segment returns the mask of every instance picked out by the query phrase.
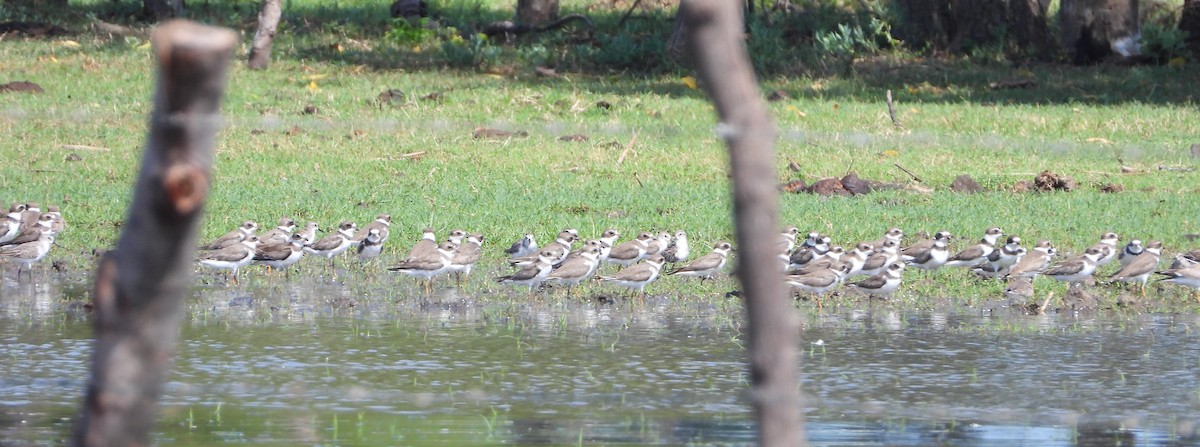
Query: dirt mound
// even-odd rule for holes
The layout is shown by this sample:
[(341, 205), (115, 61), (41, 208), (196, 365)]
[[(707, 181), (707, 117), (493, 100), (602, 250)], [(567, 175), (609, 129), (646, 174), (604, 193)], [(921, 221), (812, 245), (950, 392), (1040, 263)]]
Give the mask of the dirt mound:
[(1035, 190), (1040, 191), (1064, 191), (1068, 192), (1077, 188), (1078, 184), (1075, 180), (1067, 176), (1059, 174), (1047, 170), (1040, 173), (1035, 177), (1033, 185)]

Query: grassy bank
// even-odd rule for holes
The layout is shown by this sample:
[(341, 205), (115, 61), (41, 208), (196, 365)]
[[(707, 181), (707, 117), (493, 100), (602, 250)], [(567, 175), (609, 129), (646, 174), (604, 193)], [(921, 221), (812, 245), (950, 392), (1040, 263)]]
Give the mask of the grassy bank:
[[(714, 115), (701, 90), (689, 88), (678, 73), (656, 75), (586, 72), (539, 78), (528, 65), (485, 70), (425, 66), (417, 70), (358, 63), (316, 52), (315, 42), (351, 45), (360, 40), (332, 32), (315, 36), (281, 36), (272, 69), (256, 73), (236, 64), (224, 108), (228, 123), (219, 138), (215, 182), (204, 222), (204, 238), (216, 237), (249, 218), (270, 227), (280, 215), (315, 221), (328, 230), (345, 218), (364, 224), (379, 212), (394, 215), (393, 238), (384, 254), (394, 260), (425, 226), (478, 230), (489, 236), (486, 272), (500, 271), (501, 246), (530, 231), (545, 243), (559, 228), (576, 227), (588, 238), (611, 226), (629, 236), (648, 229), (687, 229), (696, 252), (732, 234), (723, 145), (713, 132)], [(948, 229), (968, 243), (994, 224), (1031, 242), (1046, 237), (1068, 252), (1082, 250), (1106, 230), (1145, 240), (1162, 239), (1169, 252), (1195, 246), (1184, 234), (1200, 232), (1197, 163), (1189, 154), (1199, 116), (1190, 87), (1200, 83), (1195, 67), (1069, 67), (1053, 65), (1020, 68), (944, 60), (876, 58), (856, 62), (854, 75), (833, 77), (773, 75), (764, 79), (764, 89), (787, 92), (790, 99), (769, 103), (779, 125), (779, 180), (814, 180), (855, 170), (863, 178), (903, 184), (910, 188), (855, 197), (782, 196), (782, 223), (832, 234), (842, 245), (877, 237), (891, 225), (913, 234)], [(150, 50), (142, 39), (110, 39), (85, 34), (45, 39), (11, 39), (0, 47), (1, 82), (28, 80), (42, 85), (45, 94), (0, 94), (1, 200), (60, 204), (70, 227), (51, 256), (86, 269), (92, 248), (109, 246), (117, 236), (140, 154), (153, 79)], [(955, 271), (949, 283), (915, 281), (917, 293), (944, 296), (997, 296), (1002, 287), (978, 284)], [(1044, 170), (1071, 176), (1081, 184), (1075, 192), (1013, 194), (1009, 187)], [(971, 195), (950, 192), (946, 186), (959, 174), (971, 174), (988, 192)], [(498, 140), (472, 138), (475, 127), (527, 131), (529, 137)], [(1029, 89), (992, 90), (987, 83), (1017, 77), (1037, 80)], [(882, 96), (887, 89), (895, 95), (901, 129), (892, 125)], [(406, 98), (389, 105), (375, 101), (386, 89), (402, 89)], [(414, 51), (371, 41), (373, 52)], [(587, 142), (563, 142), (557, 136), (586, 134)], [(1105, 194), (1099, 186), (1119, 184), (1125, 192)], [(919, 176), (919, 183), (896, 167), (897, 163)], [(62, 145), (86, 145), (101, 149), (64, 149)]]

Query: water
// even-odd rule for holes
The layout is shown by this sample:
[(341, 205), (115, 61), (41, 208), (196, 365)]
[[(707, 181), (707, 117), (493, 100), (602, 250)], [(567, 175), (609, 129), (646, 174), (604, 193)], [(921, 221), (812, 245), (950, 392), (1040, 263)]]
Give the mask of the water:
[[(748, 445), (754, 441), (737, 301), (708, 299), (687, 303), (652, 298), (642, 307), (582, 300), (529, 302), (520, 295), (482, 298), (449, 290), (429, 300), (396, 297), (385, 279), (356, 286), (309, 281), (257, 284), (244, 288), (198, 287), (191, 299), (178, 359), (165, 390), (157, 440), (160, 445), (252, 444), (257, 445)], [(802, 349), (808, 437), (813, 445), (1196, 445), (1200, 406), (1200, 348), (1197, 316), (1106, 313), (1033, 317), (971, 310), (907, 311), (897, 306), (835, 309), (819, 315), (801, 303), (804, 324)], [(0, 445), (62, 445), (87, 377), (91, 329), (86, 313), (66, 304), (62, 297), (78, 297), (86, 287), (86, 278), (34, 285), (4, 279), (0, 289)]]

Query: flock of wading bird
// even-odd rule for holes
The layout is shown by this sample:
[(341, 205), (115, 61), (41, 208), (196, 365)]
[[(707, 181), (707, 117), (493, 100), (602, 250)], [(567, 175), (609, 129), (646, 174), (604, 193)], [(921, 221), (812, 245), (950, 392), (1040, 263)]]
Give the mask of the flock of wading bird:
[[(1116, 260), (1119, 266), (1112, 273), (1102, 276), (1108, 282), (1135, 283), (1143, 295), (1152, 273), (1160, 275), (1162, 282), (1179, 284), (1200, 292), (1200, 249), (1177, 253), (1169, 269), (1158, 270), (1163, 251), (1162, 242), (1133, 240), (1121, 246), (1118, 234), (1107, 233), (1080, 254), (1056, 262), (1057, 250), (1049, 241), (1041, 240), (1028, 250), (1018, 236), (1007, 236), (999, 227), (988, 228), (978, 242), (952, 252), (950, 245), (953, 236), (945, 230), (904, 247), (904, 231), (893, 227), (878, 240), (856, 243), (851, 251), (831, 243), (831, 237), (812, 231), (801, 241), (798, 227), (788, 227), (779, 235), (778, 250), (786, 284), (801, 293), (815, 296), (819, 306), (823, 295), (840, 288), (878, 298), (888, 298), (900, 287), (906, 268), (934, 271), (946, 267), (963, 267), (979, 277), (1007, 281), (1006, 295), (1012, 298), (1032, 298), (1034, 280), (1039, 274), (1074, 286), (1094, 282), (1099, 269)], [(731, 243), (718, 241), (710, 252), (692, 260), (686, 232), (641, 232), (634, 239), (618, 243), (620, 233), (615, 229), (606, 230), (597, 238), (582, 242), (576, 229), (564, 229), (550, 243), (539, 247), (533, 234), (526, 234), (505, 250), (514, 273), (496, 278), (501, 283), (528, 287), (531, 294), (545, 284), (566, 286), (568, 296), (572, 287), (594, 277), (602, 282), (620, 285), (640, 294), (662, 274), (699, 277), (702, 282), (723, 270), (732, 251)], [(281, 218), (278, 226), (257, 236), (258, 225), (250, 220), (204, 247), (198, 262), (209, 267), (232, 270), (235, 283), (238, 269), (256, 263), (284, 270), (308, 254), (326, 258), (331, 265), (336, 257), (353, 249), (361, 261), (377, 258), (390, 234), (391, 216), (383, 214), (361, 229), (352, 222), (341, 222), (335, 232), (317, 240), (317, 223), (310, 222), (299, 232), (293, 218)], [(387, 268), (423, 280), (425, 293), (431, 293), (435, 277), (449, 274), (468, 275), (483, 255), (484, 235), (455, 229), (441, 243), (432, 228), (426, 228), (405, 259)], [(603, 264), (615, 264), (616, 269), (609, 275), (597, 275)]]
[[(950, 232), (942, 231), (902, 248), (904, 231), (892, 227), (880, 240), (856, 243), (851, 251), (832, 244), (830, 237), (813, 231), (799, 241), (800, 229), (788, 226), (779, 236), (778, 251), (787, 286), (817, 298), (840, 288), (880, 298), (889, 297), (900, 287), (906, 268), (935, 271), (943, 267), (964, 267), (980, 277), (1007, 281), (1006, 295), (1012, 298), (1032, 298), (1034, 279), (1041, 275), (1074, 285), (1103, 281), (1134, 283), (1144, 296), (1151, 275), (1158, 274), (1162, 282), (1180, 284), (1200, 293), (1200, 249), (1178, 252), (1168, 269), (1158, 269), (1164, 252), (1160, 241), (1131, 240), (1122, 246), (1118, 234), (1107, 233), (1080, 254), (1056, 262), (1057, 249), (1043, 239), (1027, 250), (1018, 236), (1007, 236), (999, 227), (988, 228), (978, 242), (952, 253)], [(640, 293), (663, 274), (709, 278), (723, 270), (733, 249), (729, 242), (717, 241), (711, 251), (692, 260), (686, 232), (641, 232), (634, 239), (619, 243), (619, 230), (607, 229), (599, 237), (576, 245), (581, 239), (576, 229), (563, 229), (551, 243), (539, 247), (533, 234), (526, 234), (506, 250), (513, 273), (498, 277), (497, 282), (527, 287), (531, 294), (545, 284), (566, 286), (568, 296), (573, 287), (593, 277)], [(363, 262), (379, 257), (390, 234), (391, 216), (382, 214), (362, 228), (347, 220), (339, 224), (336, 231), (317, 239), (318, 225), (311, 221), (301, 230), (291, 218), (281, 218), (277, 226), (258, 235), (259, 225), (251, 221), (205, 245), (197, 261), (203, 266), (230, 270), (236, 283), (238, 270), (254, 263), (285, 271), (307, 254), (325, 258), (333, 268), (337, 257), (352, 250)], [(0, 259), (17, 263), (19, 276), (47, 256), (56, 236), (67, 227), (58, 206), (41, 207), (33, 202), (13, 204), (0, 220)], [(433, 278), (448, 274), (467, 276), (483, 254), (484, 235), (455, 229), (440, 244), (433, 229), (427, 228), (402, 261), (387, 268), (424, 280), (424, 290), (431, 293)], [(1098, 270), (1116, 260), (1118, 265), (1111, 274), (1097, 275)], [(616, 264), (612, 274), (597, 275), (603, 264)]]
[(0, 221), (0, 260), (15, 262), (18, 266), (17, 276), (19, 280), (22, 270), (28, 271), (32, 280), (32, 265), (45, 258), (54, 244), (56, 235), (67, 227), (58, 206), (48, 206), (44, 212), (38, 203), (30, 202), (28, 203), (13, 203)]
[[(531, 294), (544, 284), (566, 285), (568, 296), (572, 287), (595, 276), (603, 263), (618, 265), (618, 270), (609, 275), (597, 276), (600, 281), (620, 285), (642, 295), (646, 286), (659, 278), (665, 264), (679, 265), (664, 273), (670, 275), (693, 276), (707, 279), (723, 269), (732, 248), (728, 242), (717, 242), (712, 252), (688, 262), (690, 250), (686, 232), (660, 233), (643, 232), (633, 240), (618, 244), (619, 231), (608, 229), (598, 238), (575, 245), (580, 239), (577, 229), (564, 229), (553, 242), (539, 247), (533, 234), (526, 234), (507, 249), (508, 262), (516, 271), (496, 279), (501, 283), (528, 287)], [(318, 225), (312, 221), (299, 231), (293, 218), (281, 218), (278, 226), (261, 234), (255, 234), (259, 227), (254, 221), (246, 221), (236, 229), (199, 248), (202, 253), (197, 259), (200, 264), (208, 267), (231, 270), (236, 283), (238, 270), (254, 263), (285, 271), (307, 254), (326, 258), (336, 272), (335, 258), (354, 249), (358, 260), (367, 261), (378, 257), (390, 235), (391, 216), (382, 214), (362, 228), (349, 221), (340, 222), (337, 231), (317, 240)], [(423, 280), (424, 292), (431, 293), (434, 277), (450, 274), (469, 276), (474, 265), (482, 258), (484, 235), (463, 230), (452, 230), (444, 241), (439, 242), (433, 229), (427, 227), (403, 260), (387, 268)]]

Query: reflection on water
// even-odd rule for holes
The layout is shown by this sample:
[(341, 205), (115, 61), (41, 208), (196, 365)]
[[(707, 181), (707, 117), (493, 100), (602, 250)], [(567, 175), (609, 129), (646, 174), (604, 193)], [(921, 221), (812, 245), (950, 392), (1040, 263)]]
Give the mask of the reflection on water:
[[(264, 283), (249, 289), (201, 287), (194, 290), (177, 362), (166, 388), (158, 442), (163, 445), (262, 444), (378, 445), (751, 444), (755, 438), (749, 409), (736, 302), (683, 303), (651, 298), (644, 307), (592, 303), (526, 302), (519, 296), (448, 292), (430, 300), (395, 297), (384, 280), (357, 285), (318, 282)], [(1189, 445), (1195, 443), (1200, 410), (1200, 357), (1196, 316), (1111, 314), (1042, 316), (910, 311), (882, 308), (805, 315), (802, 348), (809, 439), (815, 445)], [(0, 294), (0, 445), (61, 445), (86, 379), (91, 330), (86, 314), (65, 304), (64, 296), (78, 299), (86, 288), (84, 278), (32, 286), (5, 279)]]

